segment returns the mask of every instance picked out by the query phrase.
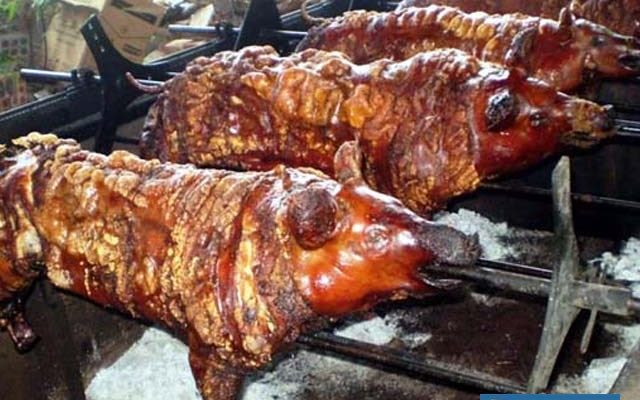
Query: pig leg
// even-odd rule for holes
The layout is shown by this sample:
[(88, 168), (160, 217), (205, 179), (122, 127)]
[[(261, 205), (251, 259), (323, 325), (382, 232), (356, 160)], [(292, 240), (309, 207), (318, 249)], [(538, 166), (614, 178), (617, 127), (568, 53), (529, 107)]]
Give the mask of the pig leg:
[(208, 357), (191, 349), (189, 355), (189, 360), (192, 372), (196, 381), (199, 390), (204, 400), (236, 400), (243, 381), (244, 376), (230, 371), (213, 357)]
[(22, 297), (32, 283), (40, 274), (39, 265), (31, 260), (22, 260), (15, 262), (10, 262), (7, 256), (0, 251), (0, 331), (7, 330), (18, 351), (23, 352), (29, 350), (36, 341), (37, 337), (27, 322), (24, 315), (24, 306)]
[(25, 318), (24, 311), (24, 307), (22, 299), (18, 298), (6, 304), (0, 312), (0, 329), (6, 329), (8, 332), (17, 350), (21, 352), (24, 352), (30, 349), (37, 340), (37, 336)]

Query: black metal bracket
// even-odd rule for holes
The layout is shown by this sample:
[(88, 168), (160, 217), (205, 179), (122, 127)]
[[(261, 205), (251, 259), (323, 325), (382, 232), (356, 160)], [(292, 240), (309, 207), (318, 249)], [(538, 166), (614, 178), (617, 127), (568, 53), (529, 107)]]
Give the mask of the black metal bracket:
[(138, 64), (130, 61), (121, 55), (113, 46), (106, 34), (97, 16), (93, 14), (81, 28), (81, 32), (96, 62), (102, 87), (102, 121), (99, 131), (96, 136), (95, 150), (106, 154), (111, 150), (116, 139), (116, 131), (126, 107), (142, 94), (127, 81), (125, 74), (129, 72), (135, 77), (141, 79), (164, 81), (171, 78), (171, 72), (183, 70), (188, 62), (198, 56), (210, 55), (220, 51), (229, 49), (233, 46), (230, 39), (234, 35), (223, 35), (221, 40), (208, 43), (180, 54), (181, 56), (145, 65)]
[(264, 37), (263, 33), (264, 29), (281, 30), (283, 26), (276, 4), (274, 0), (251, 0), (244, 17), (242, 25), (234, 46), (234, 51), (250, 45), (267, 44), (271, 44), (275, 46), (278, 51), (286, 51), (284, 42), (276, 40), (277, 41), (270, 40)]

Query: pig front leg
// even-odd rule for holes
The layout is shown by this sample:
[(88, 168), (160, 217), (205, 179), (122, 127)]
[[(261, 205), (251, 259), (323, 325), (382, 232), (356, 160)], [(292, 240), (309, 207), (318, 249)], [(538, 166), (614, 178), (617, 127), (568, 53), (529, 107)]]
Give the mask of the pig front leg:
[(229, 370), (224, 364), (215, 359), (215, 357), (204, 355), (190, 348), (189, 359), (191, 369), (201, 395), (204, 400), (237, 400), (244, 376)]
[(30, 349), (34, 344), (38, 338), (31, 327), (25, 319), (23, 301), (20, 299), (16, 299), (5, 304), (0, 311), (0, 330), (7, 330), (16, 348), (20, 352), (24, 352)]
[(14, 261), (0, 250), (0, 331), (7, 331), (15, 346), (19, 352), (24, 352), (30, 349), (37, 340), (37, 337), (26, 320), (24, 313), (24, 303), (23, 299), (32, 283), (40, 275), (42, 267), (38, 264), (29, 259)]

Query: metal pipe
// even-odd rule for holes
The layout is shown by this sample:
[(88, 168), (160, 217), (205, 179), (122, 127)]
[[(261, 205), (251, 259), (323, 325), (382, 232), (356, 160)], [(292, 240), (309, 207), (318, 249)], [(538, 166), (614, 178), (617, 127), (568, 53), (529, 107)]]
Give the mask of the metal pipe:
[(220, 35), (226, 32), (231, 32), (237, 35), (240, 31), (240, 28), (236, 27), (230, 27), (226, 28), (220, 25), (214, 26), (196, 26), (176, 24), (170, 24), (168, 27), (169, 32), (174, 33), (192, 34), (215, 35)]
[[(69, 72), (62, 72), (42, 70), (25, 68), (21, 68), (20, 73), (22, 78), (28, 81), (47, 82), (72, 82), (74, 79), (73, 74)], [(92, 76), (88, 76), (86, 77), (95, 81), (95, 82), (99, 82), (99, 78), (94, 75)]]
[[(21, 68), (20, 73), (22, 78), (28, 81), (43, 82), (72, 82), (76, 80), (90, 79), (97, 84), (101, 82), (100, 76), (98, 75), (74, 76), (74, 74), (70, 72), (61, 72), (42, 70), (25, 68)], [(165, 83), (161, 81), (142, 79), (137, 79), (141, 84), (148, 85), (157, 85)]]
[[(221, 35), (228, 31), (238, 34), (240, 32), (240, 28), (236, 27), (232, 27), (227, 30), (223, 27), (219, 26), (195, 26), (175, 24), (170, 24), (168, 30), (172, 33), (192, 34), (201, 35)], [(293, 39), (303, 39), (308, 33), (304, 31), (284, 30), (263, 29), (262, 34), (267, 37), (281, 37)]]
[(493, 376), (477, 370), (472, 370), (462, 366), (447, 363), (425, 356), (419, 356), (385, 346), (379, 346), (341, 337), (325, 332), (321, 332), (310, 335), (300, 336), (298, 343), (318, 349), (320, 349), (370, 362), (384, 365), (425, 377), (433, 377), (457, 384), (480, 389), (487, 393), (525, 393), (526, 389), (521, 385), (513, 381)]

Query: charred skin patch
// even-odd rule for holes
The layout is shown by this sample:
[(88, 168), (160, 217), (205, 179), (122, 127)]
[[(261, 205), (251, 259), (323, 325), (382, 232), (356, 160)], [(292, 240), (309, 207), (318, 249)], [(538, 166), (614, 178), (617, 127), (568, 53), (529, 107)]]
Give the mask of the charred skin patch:
[(508, 125), (516, 115), (517, 111), (517, 101), (515, 96), (510, 91), (505, 89), (500, 91), (489, 98), (488, 105), (485, 112), (486, 126), (489, 131), (498, 131)]

